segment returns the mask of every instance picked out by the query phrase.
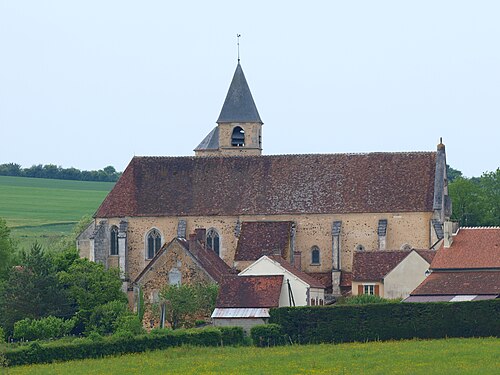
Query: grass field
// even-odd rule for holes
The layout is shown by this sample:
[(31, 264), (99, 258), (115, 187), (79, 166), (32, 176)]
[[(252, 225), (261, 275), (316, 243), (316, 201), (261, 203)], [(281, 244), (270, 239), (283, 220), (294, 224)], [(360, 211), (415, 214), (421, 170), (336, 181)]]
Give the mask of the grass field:
[(92, 215), (115, 183), (59, 180), (17, 177), (0, 176), (0, 217), (4, 218), (12, 229), (13, 238), (19, 239), (21, 247), (25, 247), (35, 240), (43, 243), (52, 240), (57, 240), (60, 236), (71, 232), (74, 225), (85, 215)]
[(9, 374), (241, 374), (405, 374), (500, 374), (500, 340), (495, 338), (486, 339), (459, 339), (357, 343), (334, 345), (313, 345), (266, 348), (245, 347), (203, 348), (185, 347), (102, 359), (77, 361), (54, 364), (25, 366), (8, 369)]

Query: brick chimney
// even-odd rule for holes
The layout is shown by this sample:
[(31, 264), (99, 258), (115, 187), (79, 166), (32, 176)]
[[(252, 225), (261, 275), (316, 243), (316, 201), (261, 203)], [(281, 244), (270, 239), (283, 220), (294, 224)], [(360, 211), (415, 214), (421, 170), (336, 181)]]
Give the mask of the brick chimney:
[(293, 262), (294, 267), (298, 269), (299, 270), (301, 270), (301, 251), (294, 251), (294, 255)]
[(196, 228), (195, 230), (196, 240), (204, 247), (202, 248), (206, 248), (206, 229), (204, 228)]

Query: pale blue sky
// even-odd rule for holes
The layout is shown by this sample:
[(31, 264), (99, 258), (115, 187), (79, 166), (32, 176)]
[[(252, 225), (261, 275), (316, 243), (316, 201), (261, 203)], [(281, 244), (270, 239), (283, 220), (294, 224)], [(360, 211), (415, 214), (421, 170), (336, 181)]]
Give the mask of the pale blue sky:
[(263, 122), (263, 145), (265, 154), (322, 153), (434, 150), (441, 136), (446, 144), (449, 164), (471, 177), (500, 167), (500, 1), (103, 1), (46, 1), (0, 0), (0, 163), (16, 162), (26, 166), (49, 163), (82, 169), (99, 169), (111, 164), (122, 171), (134, 155), (194, 155), (193, 150), (215, 125), (236, 65), (236, 32), (241, 34), (241, 62)]

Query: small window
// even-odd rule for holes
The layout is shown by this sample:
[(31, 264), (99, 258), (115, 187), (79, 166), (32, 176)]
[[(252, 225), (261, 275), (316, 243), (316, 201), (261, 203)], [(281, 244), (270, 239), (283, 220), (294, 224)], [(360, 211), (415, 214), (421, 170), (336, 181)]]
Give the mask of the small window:
[(364, 287), (363, 293), (365, 294), (374, 295), (375, 293), (375, 286), (373, 285), (366, 285), (362, 286)]
[(410, 244), (406, 243), (404, 244), (402, 244), (400, 248), (401, 250), (405, 251), (409, 251), (413, 249), (413, 248)]
[(218, 233), (215, 229), (212, 228), (207, 231), (207, 243), (208, 247), (214, 251), (219, 257), (220, 255), (220, 237)]
[(112, 226), (111, 228), (110, 235), (110, 255), (119, 255), (118, 236), (118, 229), (116, 226)]
[(317, 246), (313, 246), (311, 250), (311, 263), (314, 264), (320, 264), (320, 250)]
[(231, 145), (237, 147), (241, 147), (245, 146), (245, 133), (243, 129), (238, 126), (233, 129), (231, 141)]
[(148, 233), (147, 238), (147, 250), (146, 248), (147, 259), (151, 259), (154, 257), (161, 247), (161, 235), (158, 230), (154, 229)]
[(365, 248), (362, 244), (358, 244), (356, 247), (356, 251), (364, 251), (365, 249)]

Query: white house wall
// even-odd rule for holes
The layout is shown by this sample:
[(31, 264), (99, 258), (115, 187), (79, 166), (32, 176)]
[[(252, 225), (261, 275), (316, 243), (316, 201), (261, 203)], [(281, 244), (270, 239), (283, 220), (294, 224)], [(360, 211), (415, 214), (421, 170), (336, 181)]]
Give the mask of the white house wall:
[(425, 278), (425, 272), (429, 269), (429, 264), (417, 253), (413, 251), (384, 278), (384, 293), (382, 297), (392, 299), (406, 298)]

